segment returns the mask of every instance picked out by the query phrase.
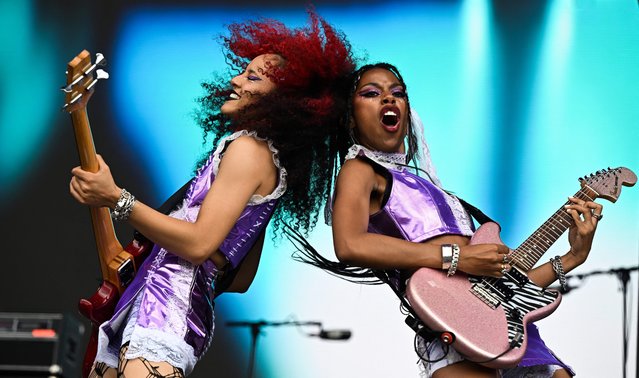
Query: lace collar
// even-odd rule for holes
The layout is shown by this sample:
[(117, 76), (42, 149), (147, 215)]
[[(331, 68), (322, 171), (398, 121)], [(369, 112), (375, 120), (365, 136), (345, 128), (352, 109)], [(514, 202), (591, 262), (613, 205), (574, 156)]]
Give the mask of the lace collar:
[(386, 168), (390, 168), (395, 170), (402, 171), (406, 165), (406, 154), (402, 153), (391, 153), (379, 151), (373, 151), (359, 144), (355, 144), (350, 147), (345, 157), (345, 160), (349, 160), (359, 156), (365, 156)]

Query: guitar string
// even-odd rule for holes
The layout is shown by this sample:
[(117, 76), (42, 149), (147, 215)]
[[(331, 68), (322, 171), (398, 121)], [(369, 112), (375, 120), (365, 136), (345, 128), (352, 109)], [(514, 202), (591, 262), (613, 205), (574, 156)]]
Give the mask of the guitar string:
[[(572, 218), (568, 213), (564, 212), (564, 207), (562, 207), (558, 210), (538, 229), (519, 247), (514, 251), (511, 259), (505, 261), (512, 266), (521, 267), (523, 261), (527, 262), (529, 267), (526, 271), (532, 268), (534, 265), (554, 242), (563, 234), (570, 225), (570, 221)], [(559, 233), (553, 242), (546, 246), (546, 251), (542, 251), (539, 253), (535, 251), (536, 245), (528, 246), (530, 239), (535, 239), (535, 235), (546, 225), (559, 217), (559, 223), (564, 229)], [(485, 277), (481, 280), (483, 285), (492, 289), (496, 292), (499, 293), (495, 284), (505, 278)], [(574, 196), (576, 198), (593, 201), (584, 190), (584, 189), (580, 189)], [(522, 257), (518, 256), (523, 253), (518, 252), (523, 247), (531, 248), (533, 254), (536, 259), (532, 259), (524, 252)], [(561, 220), (568, 222), (568, 225), (561, 223)], [(567, 201), (564, 206), (570, 204), (571, 202)], [(543, 244), (538, 242), (537, 244)]]
[[(530, 269), (546, 251), (536, 252), (536, 245), (530, 246), (531, 242), (535, 242), (538, 244), (544, 244), (542, 240), (538, 238), (539, 231), (543, 229), (546, 225), (551, 224), (556, 226), (558, 224), (564, 229), (557, 235), (554, 241), (545, 246), (547, 250), (565, 231), (571, 224), (572, 218), (569, 214), (564, 212), (562, 207), (556, 212), (530, 237), (519, 247), (515, 250), (513, 258), (509, 261), (513, 261), (517, 264), (523, 261), (527, 262), (528, 269)], [(592, 200), (585, 192), (581, 191), (575, 194), (575, 197), (586, 200)], [(532, 259), (527, 254), (520, 251), (524, 246), (532, 250), (534, 260)], [(570, 204), (571, 203), (567, 201), (565, 205)], [(567, 221), (567, 224), (562, 223)]]

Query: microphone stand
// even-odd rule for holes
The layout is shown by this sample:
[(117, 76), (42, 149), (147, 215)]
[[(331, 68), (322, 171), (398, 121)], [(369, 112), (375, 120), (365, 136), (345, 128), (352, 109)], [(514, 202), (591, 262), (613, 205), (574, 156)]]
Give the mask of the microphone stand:
[[(261, 329), (265, 327), (292, 326), (302, 327), (303, 326), (313, 326), (322, 328), (322, 323), (317, 321), (288, 321), (274, 322), (261, 320), (259, 321), (231, 321), (226, 323), (227, 326), (234, 327), (249, 327), (251, 332), (251, 348), (249, 360), (249, 367), (247, 377), (249, 378), (253, 378), (257, 344), (258, 338), (262, 333)], [(318, 336), (321, 334), (306, 334), (309, 336)]]
[[(566, 276), (567, 280), (574, 277), (582, 280), (590, 276), (602, 274), (615, 274), (620, 281), (623, 299), (622, 335), (623, 351), (622, 362), (623, 378), (626, 378), (627, 357), (628, 343), (628, 330), (629, 330), (627, 322), (627, 303), (628, 283), (630, 279), (630, 272), (639, 270), (639, 266), (633, 266), (635, 267), (610, 269), (602, 271), (595, 271), (583, 274), (579, 274)], [(639, 358), (637, 361), (636, 371), (639, 372)], [(575, 288), (569, 286), (565, 293)], [(639, 334), (636, 341), (637, 343), (637, 347), (639, 347)]]

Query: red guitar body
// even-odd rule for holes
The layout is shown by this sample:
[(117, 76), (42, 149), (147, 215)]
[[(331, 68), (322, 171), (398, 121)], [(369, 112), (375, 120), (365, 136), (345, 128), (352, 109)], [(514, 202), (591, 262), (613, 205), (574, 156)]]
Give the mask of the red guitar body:
[[(83, 362), (83, 376), (87, 377), (91, 370), (97, 351), (99, 327), (113, 316), (118, 301), (120, 297), (120, 293), (117, 287), (109, 281), (103, 280), (99, 288), (92, 296), (87, 299), (80, 299), (78, 306), (79, 312), (85, 317), (90, 320), (92, 327)], [(153, 245), (151, 242), (140, 242), (135, 239), (124, 249), (131, 254), (135, 262), (135, 266), (139, 267), (148, 255)]]

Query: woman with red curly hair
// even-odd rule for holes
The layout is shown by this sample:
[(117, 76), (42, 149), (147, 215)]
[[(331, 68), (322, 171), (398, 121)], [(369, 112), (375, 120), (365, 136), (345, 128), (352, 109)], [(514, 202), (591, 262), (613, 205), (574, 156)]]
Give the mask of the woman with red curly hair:
[(220, 80), (204, 83), (205, 95), (199, 99), (200, 107), (197, 118), (204, 131), (204, 139), (212, 135), (216, 146), (201, 164), (177, 208), (167, 216), (150, 208), (116, 185), (107, 165), (100, 156), (100, 171), (91, 173), (75, 167), (70, 185), (71, 194), (78, 202), (91, 206), (109, 206), (115, 220), (128, 220), (133, 227), (156, 245), (118, 302), (114, 316), (100, 327), (98, 352), (91, 376), (125, 376), (180, 377), (189, 374), (210, 345), (214, 328), (213, 299), (223, 291), (245, 291), (253, 280), (259, 260), (267, 223), (272, 216), (278, 231), (283, 220), (306, 233), (315, 226), (318, 211), (330, 193), (339, 141), (343, 141), (340, 116), (345, 114), (346, 102), (338, 100), (347, 75), (355, 68), (350, 47), (344, 36), (310, 10), (310, 26), (291, 30), (275, 20), (262, 20), (230, 25), (230, 37), (223, 38), (227, 61), (239, 73), (230, 82), (230, 88)]

